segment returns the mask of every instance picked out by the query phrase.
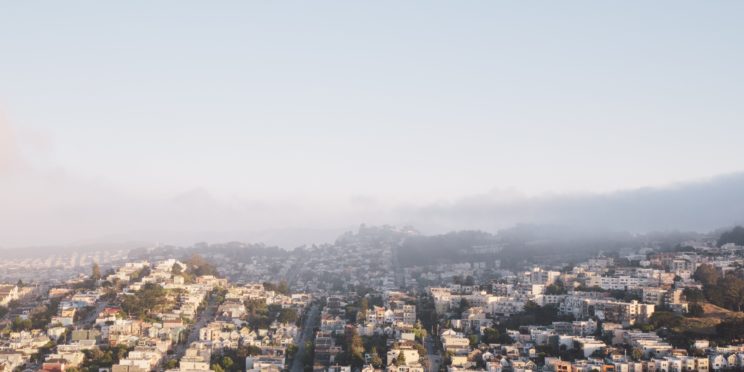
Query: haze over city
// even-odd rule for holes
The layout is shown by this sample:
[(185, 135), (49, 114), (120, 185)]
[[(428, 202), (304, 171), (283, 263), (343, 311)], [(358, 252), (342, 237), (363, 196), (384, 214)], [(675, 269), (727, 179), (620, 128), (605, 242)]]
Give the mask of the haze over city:
[(542, 4), (475, 2), (457, 4), (442, 2), (309, 3), (225, 2), (208, 9), (196, 2), (121, 3), (71, 2), (44, 4), (21, 2), (0, 4), (0, 247), (126, 242), (264, 241), (287, 246), (333, 240), (339, 233), (362, 223), (408, 225), (433, 234), (462, 228), (494, 231), (521, 223), (566, 225), (638, 232), (681, 229), (703, 232), (744, 222), (744, 182), (741, 149), (744, 84), (741, 3), (654, 2), (633, 4), (580, 2)]
[(0, 2), (0, 372), (744, 372), (744, 21), (744, 1), (409, 1), (159, 0), (26, 2)]

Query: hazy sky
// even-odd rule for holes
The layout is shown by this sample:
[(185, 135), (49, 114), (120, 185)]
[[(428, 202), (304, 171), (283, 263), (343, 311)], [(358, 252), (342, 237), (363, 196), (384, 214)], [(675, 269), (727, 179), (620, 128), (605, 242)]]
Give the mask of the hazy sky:
[[(0, 182), (6, 184), (1, 202), (12, 203), (31, 220), (50, 209), (53, 200), (91, 205), (91, 211), (105, 210), (125, 195), (143, 202), (198, 192), (224, 200), (312, 205), (305, 213), (335, 203), (428, 203), (498, 190), (499, 194), (541, 195), (547, 193), (604, 192), (700, 179), (744, 169), (741, 140), (744, 136), (744, 2), (656, 1), (605, 2), (387, 1), (198, 1), (75, 1), (53, 2), (20, 1), (0, 3), (0, 148)], [(29, 234), (17, 233), (19, 243)]]

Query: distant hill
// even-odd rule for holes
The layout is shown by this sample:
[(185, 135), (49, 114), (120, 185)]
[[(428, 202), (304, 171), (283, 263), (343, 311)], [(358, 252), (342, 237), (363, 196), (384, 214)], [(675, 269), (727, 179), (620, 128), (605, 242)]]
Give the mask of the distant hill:
[(523, 224), (492, 234), (480, 231), (461, 231), (429, 236), (420, 235), (407, 238), (399, 248), (397, 252), (399, 263), (404, 266), (411, 266), (467, 262), (484, 262), (490, 265), (495, 260), (500, 260), (503, 266), (512, 268), (528, 266), (534, 264), (568, 264), (581, 261), (601, 253), (610, 256), (615, 256), (622, 251), (636, 250), (643, 247), (656, 247), (664, 249), (671, 249), (679, 246), (682, 242), (708, 236), (692, 232), (653, 232), (645, 234), (632, 234), (627, 232), (596, 229), (585, 229), (568, 226), (548, 225), (529, 225)]
[(736, 226), (730, 231), (723, 232), (717, 242), (718, 246), (721, 246), (725, 244), (732, 243), (740, 246), (744, 246), (744, 227), (740, 226)]
[(400, 264), (404, 266), (427, 265), (446, 263), (466, 262), (483, 261), (487, 259), (494, 260), (494, 254), (482, 253), (481, 247), (497, 246), (497, 237), (491, 234), (479, 231), (460, 231), (434, 236), (413, 236), (406, 239), (398, 250), (398, 259)]

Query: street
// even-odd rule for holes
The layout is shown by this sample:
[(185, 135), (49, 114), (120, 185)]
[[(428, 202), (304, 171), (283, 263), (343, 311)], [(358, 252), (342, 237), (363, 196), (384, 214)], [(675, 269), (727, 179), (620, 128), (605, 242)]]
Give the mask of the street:
[(303, 360), (306, 352), (305, 347), (305, 342), (311, 340), (314, 335), (314, 327), (318, 324), (320, 307), (318, 304), (312, 304), (307, 317), (303, 325), (303, 329), (296, 342), (298, 349), (294, 357), (290, 370), (292, 372), (303, 372)]
[(440, 356), (435, 350), (434, 344), (434, 340), (431, 335), (428, 335), (425, 340), (425, 345), (428, 353), (427, 357), (429, 366), (428, 367), (428, 372), (435, 372), (439, 370)]
[(83, 319), (81, 323), (84, 327), (91, 326), (92, 326), (100, 313), (108, 306), (109, 302), (107, 301), (100, 301), (93, 310), (89, 312), (85, 319)]
[(198, 340), (199, 336), (199, 330), (214, 318), (217, 306), (212, 296), (209, 296), (206, 308), (198, 314), (196, 322), (189, 328), (189, 332), (187, 342), (183, 343), (178, 343), (174, 351), (175, 358), (180, 359), (183, 355), (188, 347), (191, 343)]

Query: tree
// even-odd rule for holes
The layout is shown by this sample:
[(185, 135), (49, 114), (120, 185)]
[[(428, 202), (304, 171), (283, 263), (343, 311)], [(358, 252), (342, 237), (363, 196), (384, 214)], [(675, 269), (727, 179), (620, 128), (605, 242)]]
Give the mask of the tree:
[(493, 328), (488, 328), (484, 329), (483, 334), (482, 341), (487, 344), (496, 343), (498, 343), (500, 339), (500, 333), (497, 329)]
[(289, 295), (290, 292), (288, 284), (286, 281), (282, 280), (277, 287), (277, 292), (285, 295)]
[(185, 262), (188, 266), (191, 273), (196, 276), (212, 275), (216, 276), (218, 273), (216, 267), (199, 254), (192, 254)]
[(92, 264), (91, 273), (91, 279), (95, 281), (99, 281), (102, 277), (101, 270), (99, 265), (96, 261)]
[(228, 356), (224, 356), (222, 359), (221, 364), (224, 368), (225, 370), (230, 371), (234, 364), (234, 361)]
[(605, 355), (605, 350), (600, 348), (592, 352), (592, 353), (590, 356), (594, 358), (603, 358), (606, 354)]
[(381, 357), (380, 357), (378, 352), (376, 346), (372, 346), (370, 354), (371, 354), (371, 363), (374, 368), (381, 368), (383, 363)]
[(420, 342), (423, 342), (427, 335), (427, 331), (422, 326), (421, 322), (417, 321), (412, 330), (416, 339)]
[(269, 308), (264, 299), (249, 299), (244, 302), (248, 313), (247, 318), (250, 326), (255, 329), (261, 328), (265, 328), (272, 322), (269, 318)]
[(352, 360), (352, 366), (360, 368), (364, 365), (364, 346), (361, 337), (357, 334), (352, 335), (352, 340), (350, 349)]
[(550, 295), (557, 295), (566, 294), (567, 292), (566, 288), (564, 287), (560, 281), (556, 281), (556, 283), (548, 285), (545, 289), (545, 294)]
[(692, 303), (703, 302), (705, 299), (704, 292), (697, 288), (686, 288), (683, 290), (683, 294), (688, 302), (694, 302)]
[(308, 367), (312, 369), (312, 367), (314, 360), (314, 343), (311, 341), (306, 341), (305, 344), (305, 349), (306, 351), (303, 357), (303, 364), (306, 370)]
[(291, 308), (286, 308), (288, 309), (281, 309), (278, 315), (277, 320), (281, 323), (295, 323), (298, 318), (298, 316), (296, 310)]
[(542, 325), (546, 325), (558, 320), (558, 308), (554, 305), (550, 304), (545, 306), (540, 306), (536, 303), (532, 301), (527, 301), (524, 306), (524, 310), (525, 314), (528, 318), (532, 318), (532, 320), (535, 324)]
[(672, 312), (664, 311), (657, 311), (652, 314), (649, 320), (649, 324), (653, 326), (656, 329), (664, 327), (669, 328), (678, 327), (682, 321), (682, 317)]
[(30, 319), (21, 319), (20, 317), (16, 317), (12, 322), (11, 325), (11, 329), (14, 331), (19, 332), (17, 331), (31, 330), (32, 328), (32, 323)]
[(459, 301), (459, 306), (456, 313), (458, 314), (456, 315), (460, 315), (464, 312), (469, 309), (470, 306), (468, 302), (465, 298), (461, 298), (460, 303)]
[(704, 314), (704, 310), (702, 306), (698, 303), (689, 303), (688, 311), (688, 315), (694, 317), (698, 317), (703, 315)]
[(396, 360), (396, 362), (398, 366), (402, 366), (406, 364), (406, 359), (403, 350), (400, 350), (400, 352), (397, 357)]
[(727, 275), (722, 284), (723, 285), (724, 301), (724, 306), (729, 309), (737, 311), (742, 311), (744, 308), (744, 280), (738, 278), (734, 275)]
[(706, 286), (716, 285), (720, 278), (720, 276), (716, 268), (709, 264), (701, 264), (696, 270), (694, 274), (694, 278), (702, 283)]
[(366, 297), (362, 297), (360, 301), (359, 310), (357, 317), (360, 319), (366, 319), (367, 314), (369, 305), (368, 303), (368, 299)]
[(474, 334), (473, 334), (468, 337), (469, 343), (470, 346), (474, 348), (475, 347), (478, 345), (478, 336)]
[(737, 342), (743, 338), (744, 332), (744, 320), (740, 319), (729, 319), (731, 320), (726, 320), (720, 323), (716, 326), (716, 335), (722, 338), (725, 343), (730, 343)]
[(169, 359), (165, 366), (167, 370), (168, 369), (175, 369), (178, 365), (178, 361), (175, 359)]
[(152, 283), (147, 283), (136, 294), (123, 296), (121, 304), (122, 310), (131, 316), (141, 318), (153, 311), (158, 310), (167, 303), (167, 299), (165, 290), (160, 285)]
[(474, 284), (474, 278), (472, 276), (468, 275), (465, 279), (464, 281), (464, 285), (469, 286), (473, 286)]
[(217, 372), (225, 372), (223, 368), (218, 364), (217, 365), (216, 363), (211, 365), (211, 370)]
[(237, 351), (237, 356), (238, 356), (242, 359), (244, 359), (249, 356), (253, 356), (258, 355), (261, 353), (261, 349), (259, 347), (252, 345), (241, 345)]
[(54, 315), (57, 314), (59, 308), (60, 300), (59, 298), (50, 301), (48, 305), (42, 305), (37, 307), (33, 309), (29, 315), (29, 319), (31, 322), (31, 328), (42, 328), (48, 325)]
[(289, 344), (286, 349), (286, 354), (288, 359), (293, 359), (296, 354), (298, 350), (298, 349), (297, 345), (293, 344)]

